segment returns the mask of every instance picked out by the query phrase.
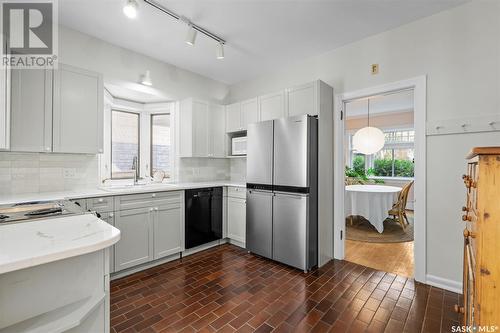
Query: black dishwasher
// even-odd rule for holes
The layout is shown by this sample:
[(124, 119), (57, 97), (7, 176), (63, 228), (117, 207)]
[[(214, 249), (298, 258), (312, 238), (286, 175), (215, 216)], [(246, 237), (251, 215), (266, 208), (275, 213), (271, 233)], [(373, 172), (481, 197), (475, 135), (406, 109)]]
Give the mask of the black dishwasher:
[(185, 191), (185, 248), (188, 249), (222, 238), (222, 208), (223, 196), (222, 187), (214, 187), (210, 188), (191, 189)]

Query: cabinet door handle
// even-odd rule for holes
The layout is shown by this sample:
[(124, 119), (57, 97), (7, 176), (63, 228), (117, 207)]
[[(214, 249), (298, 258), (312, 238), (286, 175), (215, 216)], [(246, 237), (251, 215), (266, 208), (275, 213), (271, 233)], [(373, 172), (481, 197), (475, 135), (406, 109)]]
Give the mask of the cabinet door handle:
[(151, 213), (154, 209), (155, 208), (150, 208), (149, 210)]
[(102, 203), (104, 200), (105, 199), (99, 198), (98, 201), (100, 203)]
[(153, 198), (157, 196), (156, 195), (154, 192), (152, 195)]
[(110, 218), (114, 217), (114, 213), (109, 213), (109, 217), (112, 217)]
[(465, 312), (465, 311), (464, 307), (460, 306), (456, 304), (454, 306), (454, 312), (461, 314), (464, 314)]
[(155, 207), (154, 210), (157, 211), (159, 210), (158, 207)]
[(45, 150), (47, 151), (51, 151), (51, 148), (50, 147), (46, 147)]

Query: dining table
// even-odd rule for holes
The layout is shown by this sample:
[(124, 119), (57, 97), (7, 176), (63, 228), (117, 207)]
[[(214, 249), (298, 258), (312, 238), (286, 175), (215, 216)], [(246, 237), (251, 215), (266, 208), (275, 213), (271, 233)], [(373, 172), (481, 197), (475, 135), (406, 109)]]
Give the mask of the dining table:
[(388, 217), (388, 212), (397, 200), (399, 192), (403, 189), (401, 187), (381, 185), (348, 185), (346, 187), (345, 204), (346, 216), (362, 216), (370, 222), (379, 233), (383, 233), (384, 229), (383, 221)]

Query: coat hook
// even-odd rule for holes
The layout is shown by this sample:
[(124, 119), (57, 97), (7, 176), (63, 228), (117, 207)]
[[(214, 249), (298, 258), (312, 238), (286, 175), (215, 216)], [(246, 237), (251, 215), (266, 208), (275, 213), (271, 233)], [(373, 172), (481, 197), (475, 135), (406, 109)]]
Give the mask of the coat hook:
[(495, 121), (491, 121), (488, 123), (490, 126), (494, 126), (496, 122)]
[(441, 126), (436, 126), (435, 129), (437, 130), (439, 130), (443, 127)]
[(468, 124), (464, 123), (460, 126), (464, 129), (465, 129), (465, 128), (467, 125)]

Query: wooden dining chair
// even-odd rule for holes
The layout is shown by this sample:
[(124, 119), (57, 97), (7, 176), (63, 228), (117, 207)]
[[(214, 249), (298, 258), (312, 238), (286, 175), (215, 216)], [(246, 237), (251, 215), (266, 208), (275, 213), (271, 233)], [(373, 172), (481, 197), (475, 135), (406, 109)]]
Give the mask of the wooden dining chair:
[(402, 226), (403, 230), (405, 230), (406, 226), (409, 222), (406, 213), (406, 208), (408, 196), (410, 189), (414, 182), (413, 180), (405, 185), (399, 194), (397, 202), (393, 206), (388, 213), (396, 221)]

